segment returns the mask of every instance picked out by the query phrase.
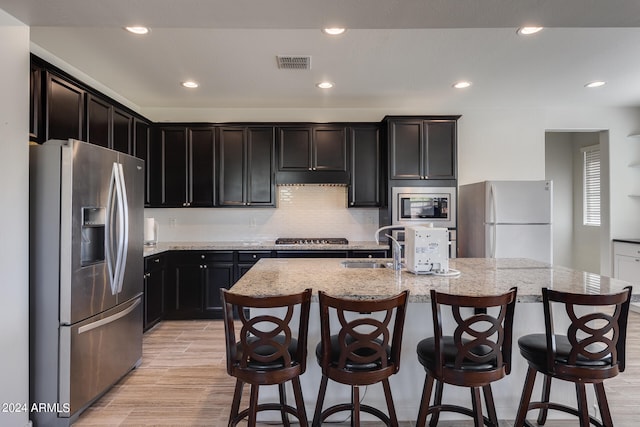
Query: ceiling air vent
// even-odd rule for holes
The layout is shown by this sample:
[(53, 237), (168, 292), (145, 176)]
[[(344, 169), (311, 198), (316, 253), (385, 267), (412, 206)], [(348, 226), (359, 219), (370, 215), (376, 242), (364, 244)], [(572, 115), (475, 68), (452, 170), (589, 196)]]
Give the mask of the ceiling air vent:
[(311, 67), (311, 56), (289, 55), (278, 55), (277, 58), (278, 68), (281, 69), (304, 70), (309, 70)]

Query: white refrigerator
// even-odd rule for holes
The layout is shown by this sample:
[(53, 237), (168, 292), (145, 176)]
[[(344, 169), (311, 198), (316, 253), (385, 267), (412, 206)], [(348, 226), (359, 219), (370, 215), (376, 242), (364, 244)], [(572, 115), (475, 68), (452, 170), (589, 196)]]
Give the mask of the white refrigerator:
[(458, 249), (460, 257), (521, 258), (528, 258), (551, 264), (553, 259), (552, 216), (552, 196), (553, 190), (552, 181), (540, 180), (542, 181), (486, 181), (460, 186), (458, 205), (459, 220), (458, 225)]

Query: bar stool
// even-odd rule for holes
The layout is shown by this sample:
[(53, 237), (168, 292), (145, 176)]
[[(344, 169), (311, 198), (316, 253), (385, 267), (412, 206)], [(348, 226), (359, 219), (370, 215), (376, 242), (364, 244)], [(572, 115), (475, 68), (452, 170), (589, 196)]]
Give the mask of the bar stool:
[[(517, 427), (530, 424), (526, 419), (526, 414), (530, 410), (539, 408), (538, 424), (542, 425), (546, 422), (547, 414), (549, 409), (565, 412), (579, 417), (581, 427), (587, 426), (591, 423), (596, 426), (614, 426), (606, 397), (603, 381), (616, 376), (625, 369), (625, 350), (627, 321), (632, 287), (626, 287), (621, 293), (603, 295), (566, 293), (545, 288), (542, 291), (545, 322), (545, 334), (532, 334), (521, 337), (518, 341), (521, 354), (528, 362), (528, 368), (515, 425)], [(577, 409), (561, 404), (549, 401), (552, 377), (575, 383), (577, 398)], [(563, 306), (571, 322), (564, 336), (555, 333), (553, 309), (555, 305)], [(585, 385), (590, 383), (594, 386), (602, 422), (590, 416), (587, 403)], [(544, 379), (541, 402), (530, 402), (537, 371), (544, 375)], [(580, 311), (580, 306), (591, 310)]]
[[(357, 300), (332, 297), (320, 291), (319, 296), (321, 331), (321, 340), (316, 349), (316, 356), (322, 371), (322, 377), (312, 425), (319, 427), (326, 418), (336, 413), (346, 411), (351, 411), (352, 426), (360, 426), (360, 411), (374, 415), (387, 425), (397, 427), (398, 423), (393, 402), (389, 381), (389, 377), (399, 371), (402, 336), (409, 291), (405, 291), (393, 297), (373, 300)], [(328, 379), (351, 386), (351, 402), (332, 406), (322, 411)], [(359, 387), (371, 385), (382, 382), (389, 415), (374, 407), (360, 403)], [(339, 322), (339, 333), (332, 335), (331, 325)]]
[[(425, 426), (428, 415), (432, 414), (430, 421), (430, 427), (436, 426), (441, 412), (454, 412), (473, 417), (475, 427), (485, 424), (497, 427), (498, 421), (490, 384), (509, 374), (511, 366), (512, 328), (517, 289), (512, 287), (509, 292), (496, 296), (467, 296), (446, 294), (430, 290), (434, 332), (434, 336), (420, 341), (417, 346), (418, 359), (425, 369), (426, 375), (416, 426), (420, 427)], [(442, 404), (443, 387), (445, 383), (458, 386), (469, 387), (471, 391), (472, 409), (450, 404)], [(455, 330), (452, 335), (443, 335), (443, 325), (442, 306), (449, 306), (455, 321)], [(488, 416), (483, 416), (480, 394), (481, 387), (483, 392)], [(434, 382), (437, 382), (433, 405), (429, 406)]]
[[(301, 426), (308, 426), (299, 378), (306, 368), (308, 323), (311, 297), (311, 288), (297, 294), (268, 297), (254, 297), (234, 294), (222, 288), (221, 293), (224, 313), (227, 366), (227, 374), (237, 378), (228, 426), (234, 426), (241, 420), (248, 416), (248, 426), (252, 427), (256, 425), (257, 412), (271, 410), (280, 411), (283, 425), (289, 426), (288, 414), (294, 415), (299, 421)], [(280, 402), (258, 404), (258, 390), (260, 385), (277, 385), (279, 389)], [(251, 385), (249, 408), (239, 412), (243, 387), (246, 382)], [(288, 381), (292, 383), (297, 408), (287, 405), (284, 383)], [(250, 318), (247, 309), (274, 309), (275, 313), (283, 312), (282, 316), (261, 313)], [(298, 313), (297, 340), (294, 336), (291, 325), (296, 309)], [(236, 337), (234, 310), (241, 325), (240, 331)]]

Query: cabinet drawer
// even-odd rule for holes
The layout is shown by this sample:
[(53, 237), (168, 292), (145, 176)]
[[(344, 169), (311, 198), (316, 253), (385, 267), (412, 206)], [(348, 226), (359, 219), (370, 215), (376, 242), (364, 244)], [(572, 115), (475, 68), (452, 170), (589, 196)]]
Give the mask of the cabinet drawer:
[(157, 255), (159, 256), (150, 256), (145, 258), (145, 271), (149, 271), (164, 268), (166, 261), (165, 262), (165, 257), (161, 255)]
[(614, 255), (621, 255), (633, 257), (640, 257), (640, 244), (636, 244), (623, 242), (614, 242)]
[(233, 262), (234, 255), (233, 251), (177, 251), (176, 259), (183, 263), (194, 263), (219, 262)]
[(271, 251), (239, 251), (238, 254), (238, 262), (242, 263), (251, 262), (255, 262), (262, 258), (271, 258), (272, 256)]

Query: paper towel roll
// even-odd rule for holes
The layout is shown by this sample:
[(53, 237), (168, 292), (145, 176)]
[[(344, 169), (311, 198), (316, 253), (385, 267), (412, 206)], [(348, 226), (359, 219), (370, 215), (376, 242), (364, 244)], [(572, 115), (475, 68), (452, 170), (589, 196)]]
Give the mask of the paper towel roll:
[(154, 218), (144, 218), (144, 241), (146, 245), (151, 245), (155, 244), (157, 240), (156, 231), (156, 224)]

